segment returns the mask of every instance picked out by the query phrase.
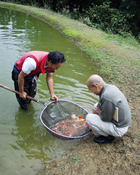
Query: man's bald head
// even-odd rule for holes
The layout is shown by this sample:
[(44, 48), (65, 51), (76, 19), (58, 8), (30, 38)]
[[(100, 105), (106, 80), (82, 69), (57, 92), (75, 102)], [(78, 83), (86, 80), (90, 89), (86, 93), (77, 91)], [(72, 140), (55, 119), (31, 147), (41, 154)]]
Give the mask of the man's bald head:
[(87, 81), (87, 86), (89, 87), (93, 87), (95, 85), (99, 85), (97, 86), (103, 87), (105, 84), (104, 80), (102, 79), (103, 78), (98, 75), (94, 74), (95, 75), (90, 76)]

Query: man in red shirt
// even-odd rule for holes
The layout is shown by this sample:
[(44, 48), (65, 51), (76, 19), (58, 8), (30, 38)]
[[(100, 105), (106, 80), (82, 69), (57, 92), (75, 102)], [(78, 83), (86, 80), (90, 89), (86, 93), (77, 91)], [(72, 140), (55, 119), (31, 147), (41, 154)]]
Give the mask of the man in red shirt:
[(50, 94), (51, 98), (56, 100), (57, 101), (58, 100), (56, 95), (54, 94), (53, 85), (53, 80), (52, 75), (54, 72), (56, 70), (63, 65), (64, 62), (66, 61), (63, 54), (57, 51), (56, 52), (52, 52), (36, 51), (31, 51), (26, 53), (15, 63), (12, 73), (12, 78), (14, 82), (15, 90), (19, 91), (20, 93), (20, 95), (16, 94), (17, 100), (19, 103), (22, 109), (27, 109), (30, 102), (31, 101), (25, 97), (28, 95), (34, 98), (36, 94), (37, 86), (37, 81), (40, 73), (45, 74), (43, 73), (47, 73), (46, 76), (46, 80), (47, 84)]

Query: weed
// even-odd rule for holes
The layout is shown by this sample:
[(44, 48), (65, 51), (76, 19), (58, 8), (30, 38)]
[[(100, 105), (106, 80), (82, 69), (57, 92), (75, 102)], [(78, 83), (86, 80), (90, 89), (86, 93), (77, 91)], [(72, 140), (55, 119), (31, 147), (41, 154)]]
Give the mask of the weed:
[(80, 160), (80, 157), (76, 156), (74, 157), (73, 158), (73, 162), (76, 163), (77, 163), (78, 160)]

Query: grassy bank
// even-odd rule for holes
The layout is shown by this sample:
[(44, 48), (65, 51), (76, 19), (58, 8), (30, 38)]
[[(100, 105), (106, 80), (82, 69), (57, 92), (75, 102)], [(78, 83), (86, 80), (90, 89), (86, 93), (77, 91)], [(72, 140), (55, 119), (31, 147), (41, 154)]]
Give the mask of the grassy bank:
[(133, 67), (135, 67), (135, 69), (139, 70), (140, 50), (140, 44), (137, 43), (135, 39), (131, 37), (129, 38), (125, 38), (125, 39), (119, 36), (115, 35), (110, 35), (96, 29), (91, 28), (79, 21), (73, 20), (61, 15), (45, 9), (41, 9), (33, 7), (20, 5), (9, 3), (0, 2), (0, 7), (10, 8), (14, 10), (20, 11), (31, 14), (32, 15), (48, 23), (63, 33), (63, 34), (72, 39), (81, 50), (86, 52), (96, 64), (97, 66), (97, 72), (107, 80), (105, 81), (111, 82), (115, 82), (113, 81), (120, 83), (124, 82), (125, 78), (122, 77), (127, 77), (128, 73), (131, 73), (128, 71), (129, 70), (125, 71), (124, 70), (126, 66), (130, 68), (132, 70), (132, 74), (130, 77), (131, 80), (139, 78), (136, 72), (137, 71), (133, 71)]

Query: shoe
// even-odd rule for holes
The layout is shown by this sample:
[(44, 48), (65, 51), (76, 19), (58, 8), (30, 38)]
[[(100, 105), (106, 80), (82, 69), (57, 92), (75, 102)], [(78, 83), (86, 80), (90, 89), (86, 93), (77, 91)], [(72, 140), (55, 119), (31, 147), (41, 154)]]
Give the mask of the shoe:
[(98, 143), (99, 144), (113, 143), (115, 141), (115, 137), (110, 135), (108, 136), (102, 136), (96, 137), (94, 138), (94, 142)]

